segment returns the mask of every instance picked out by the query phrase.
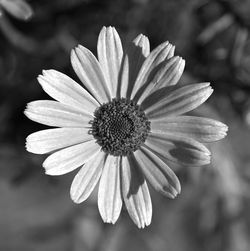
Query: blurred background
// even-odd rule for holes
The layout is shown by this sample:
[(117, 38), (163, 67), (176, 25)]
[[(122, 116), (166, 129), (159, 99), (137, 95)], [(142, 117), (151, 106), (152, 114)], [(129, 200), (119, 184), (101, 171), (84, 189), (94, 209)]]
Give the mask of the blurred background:
[[(21, 0), (0, 0), (0, 251), (57, 251), (93, 251), (139, 250), (152, 251), (250, 251), (250, 246), (250, 105), (250, 0), (108, 0), (32, 0), (25, 2)], [(26, 136), (30, 133), (47, 128), (27, 119), (23, 114), (27, 102), (40, 99), (48, 99), (35, 78), (45, 69), (56, 69), (76, 79), (69, 60), (70, 50), (79, 43), (90, 49), (96, 54), (96, 44), (99, 31), (104, 26), (112, 25), (116, 27), (124, 42), (131, 40), (140, 33), (148, 35), (152, 49), (167, 39), (176, 46), (176, 54), (186, 59), (186, 70), (180, 82), (184, 84), (209, 81), (215, 90), (208, 102), (195, 111), (196, 115), (218, 119), (230, 126), (228, 138), (210, 145), (213, 156), (211, 166), (187, 168), (174, 168), (182, 184), (182, 193), (174, 200), (170, 200), (152, 191), (153, 209), (152, 224), (143, 230), (138, 230), (124, 210), (115, 226), (104, 224), (99, 215), (94, 195), (83, 204), (77, 205), (72, 202), (69, 195), (70, 184), (76, 172), (67, 175), (56, 177), (45, 176), (42, 164), (45, 157), (26, 152), (24, 145)]]

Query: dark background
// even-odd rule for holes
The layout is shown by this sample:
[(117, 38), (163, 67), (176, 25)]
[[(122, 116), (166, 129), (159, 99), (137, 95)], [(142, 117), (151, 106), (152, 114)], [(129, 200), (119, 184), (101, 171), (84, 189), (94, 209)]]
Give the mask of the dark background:
[[(6, 13), (0, 17), (0, 251), (100, 250), (105, 251), (127, 250), (178, 251), (250, 251), (250, 168), (250, 127), (250, 0), (211, 1), (195, 0), (53, 0), (32, 0), (27, 2), (33, 7), (34, 15), (29, 21), (23, 22)], [(176, 200), (170, 200), (152, 191), (153, 207), (153, 215), (152, 224), (144, 230), (138, 230), (124, 210), (115, 226), (103, 224), (99, 215), (94, 195), (84, 203), (76, 206), (70, 199), (69, 188), (75, 173), (57, 177), (45, 176), (42, 166), (45, 156), (31, 154), (25, 151), (25, 137), (32, 132), (46, 128), (27, 119), (23, 114), (27, 102), (39, 99), (48, 99), (35, 78), (45, 69), (56, 69), (76, 79), (70, 63), (70, 50), (79, 43), (90, 49), (96, 54), (96, 45), (99, 32), (104, 25), (115, 26), (124, 42), (131, 40), (140, 33), (147, 35), (151, 43), (151, 49), (164, 41), (168, 40), (176, 46), (176, 54), (186, 59), (186, 69), (180, 83), (210, 82), (215, 90), (208, 102), (196, 111), (198, 115), (217, 119), (229, 125), (229, 133), (226, 139), (210, 145), (213, 156), (211, 165), (199, 168), (182, 168), (175, 170), (182, 183), (182, 193)]]

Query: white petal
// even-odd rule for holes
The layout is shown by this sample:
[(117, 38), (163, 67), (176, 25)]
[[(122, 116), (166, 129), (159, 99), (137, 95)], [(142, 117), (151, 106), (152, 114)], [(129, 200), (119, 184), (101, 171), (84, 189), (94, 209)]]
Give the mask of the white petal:
[(198, 166), (205, 165), (210, 163), (210, 153), (208, 149), (202, 144), (195, 140), (188, 138), (181, 137), (171, 133), (150, 133), (146, 140), (145, 145), (152, 151), (163, 159), (166, 159), (182, 165), (187, 165)]
[[(140, 53), (139, 57), (143, 56), (143, 60), (142, 61), (138, 61), (142, 64), (144, 60), (150, 53), (150, 45), (148, 37), (142, 34), (139, 34), (133, 41), (133, 42), (136, 46), (140, 48), (141, 53)], [(140, 68), (140, 66), (138, 69), (139, 72)]]
[(145, 101), (143, 105), (144, 110), (147, 116), (150, 120), (154, 119), (158, 119), (169, 116), (176, 116), (190, 111), (194, 109), (206, 101), (213, 91), (209, 83), (202, 83), (198, 84), (194, 84), (181, 87), (171, 90), (171, 87), (167, 87), (160, 89), (148, 97)]
[(95, 156), (95, 158), (93, 158), (84, 165), (77, 174), (74, 179), (71, 186), (70, 193), (72, 200), (76, 203), (80, 203), (87, 199), (95, 187), (100, 178), (105, 161), (105, 156), (106, 154), (104, 152), (100, 151)]
[(150, 196), (148, 188), (146, 181), (142, 175), (140, 170), (137, 168), (136, 164), (131, 157), (128, 161), (128, 157), (122, 157), (122, 166), (121, 164), (122, 170), (122, 189), (123, 197), (126, 207), (131, 218), (134, 222), (139, 228), (143, 228), (151, 223), (152, 215), (152, 205)]
[(71, 62), (74, 69), (77, 75), (84, 85), (88, 90), (96, 99), (100, 104), (105, 103), (111, 100), (111, 94), (107, 84), (99, 63), (93, 54), (86, 48), (80, 45), (74, 50), (72, 50), (71, 55)]
[(180, 57), (177, 57), (177, 59), (174, 64), (173, 62), (171, 65), (171, 59), (169, 59), (165, 61), (166, 63), (157, 73), (154, 80), (155, 81), (155, 85), (154, 87), (155, 89), (159, 89), (163, 87), (170, 86), (177, 84), (183, 73), (185, 66), (185, 60)]
[(132, 41), (134, 42), (129, 43), (126, 49), (126, 54), (125, 52), (121, 68), (120, 95), (121, 97), (125, 97), (130, 98), (131, 94), (136, 78), (141, 67), (147, 56), (148, 56), (150, 52), (150, 48), (149, 41), (147, 37), (141, 34), (140, 34)]
[(56, 101), (46, 100), (41, 100), (37, 101), (34, 101), (27, 104), (27, 107), (24, 113), (28, 118), (36, 122), (47, 125), (51, 126), (60, 127), (90, 127), (90, 121), (94, 119), (90, 114), (84, 113), (84, 112), (71, 107), (60, 103)]
[[(172, 57), (174, 52), (174, 47), (168, 42), (164, 42), (154, 49), (149, 55), (144, 62), (138, 74), (133, 90), (132, 89), (131, 99), (135, 99), (136, 102), (138, 98), (143, 90), (139, 90), (143, 85), (145, 89), (146, 84), (150, 82), (152, 73), (160, 63), (164, 61), (164, 60)], [(139, 93), (136, 92), (140, 91), (139, 92)], [(136, 97), (134, 96), (137, 95)]]
[(77, 108), (78, 110), (82, 110), (86, 113), (92, 114), (99, 105), (99, 103), (81, 86), (72, 79), (66, 75), (55, 70), (44, 70), (42, 75), (38, 76), (38, 80), (45, 92), (58, 101), (64, 104)]
[(99, 211), (104, 222), (111, 223), (115, 223), (119, 217), (122, 206), (122, 200), (120, 186), (120, 157), (108, 155), (105, 164), (101, 177), (99, 185), (98, 198), (98, 205)]
[(113, 27), (103, 27), (99, 35), (97, 47), (98, 57), (102, 70), (106, 78), (111, 94), (111, 98), (115, 98), (117, 95), (118, 78), (120, 70), (121, 63), (123, 55), (123, 50), (120, 38), (115, 28)]
[(93, 139), (93, 136), (89, 133), (89, 129), (87, 128), (57, 128), (55, 129), (51, 129), (39, 131), (31, 134), (27, 137), (26, 142), (26, 147), (27, 151), (34, 153), (41, 154), (47, 153), (53, 151), (73, 145), (75, 145), (83, 142), (88, 141)]
[(156, 190), (169, 197), (172, 198), (176, 197), (177, 194), (180, 193), (181, 189), (180, 183), (177, 177), (174, 172), (170, 169), (166, 163), (165, 163), (158, 157), (152, 152), (146, 148), (142, 146), (141, 149), (134, 152), (134, 155), (138, 165), (142, 170), (144, 174), (150, 183)]
[(137, 103), (141, 104), (143, 101), (151, 92), (163, 87), (175, 85), (179, 80), (183, 72), (185, 64), (185, 61), (181, 58), (177, 56), (178, 57), (173, 57), (162, 62), (158, 69), (157, 69), (153, 78), (151, 81), (145, 88)]
[(172, 133), (178, 136), (193, 138), (200, 142), (211, 142), (219, 140), (225, 137), (227, 133), (228, 127), (224, 124), (218, 121), (212, 119), (200, 117), (188, 116), (178, 116), (176, 117), (167, 117), (162, 119), (156, 120), (152, 120), (150, 125), (151, 127), (151, 131), (157, 133)]
[(128, 89), (130, 85), (130, 78), (129, 80), (130, 72), (130, 64), (129, 66), (130, 61), (129, 60), (129, 56), (126, 54), (128, 53), (124, 53), (123, 59), (121, 65), (120, 78), (119, 76), (118, 88), (117, 93), (119, 98), (123, 98), (127, 96), (128, 96)]
[(46, 174), (51, 175), (61, 175), (70, 172), (79, 167), (88, 161), (95, 156), (95, 154), (99, 152), (100, 150), (100, 146), (93, 140), (76, 145), (72, 146), (56, 152), (51, 155), (44, 161), (43, 166), (46, 170)]

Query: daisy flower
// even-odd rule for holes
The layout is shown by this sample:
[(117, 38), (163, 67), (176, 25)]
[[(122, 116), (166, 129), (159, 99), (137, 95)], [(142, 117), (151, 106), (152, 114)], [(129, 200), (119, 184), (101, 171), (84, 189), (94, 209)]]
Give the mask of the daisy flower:
[(200, 83), (177, 87), (176, 85), (182, 74), (185, 62), (182, 58), (174, 55), (174, 46), (168, 42), (164, 42), (150, 52), (149, 41), (147, 37), (141, 34), (124, 48), (117, 32), (113, 27), (103, 27), (99, 35), (97, 47), (98, 59), (86, 48), (80, 45), (71, 52), (71, 63), (76, 74), (82, 82), (83, 87), (66, 75), (55, 70), (45, 70), (38, 80), (44, 91), (55, 100), (44, 100), (34, 101), (28, 104), (25, 114), (29, 119), (55, 128), (35, 132), (27, 137), (26, 147), (29, 152), (40, 154), (52, 153), (42, 162), (47, 175), (63, 175), (81, 167), (73, 180), (70, 191), (71, 198), (76, 203), (80, 203), (86, 200), (99, 181), (98, 198), (98, 206), (100, 214), (104, 222), (115, 223), (119, 217), (123, 202), (131, 218), (140, 229), (151, 223), (152, 213), (152, 206), (148, 183), (156, 190), (170, 198), (174, 198), (181, 190), (180, 182), (175, 174), (171, 169), (171, 163), (186, 166), (199, 166), (209, 164), (210, 160), (210, 152), (202, 143), (216, 141), (226, 136), (227, 126), (220, 122), (210, 119), (183, 115), (202, 104), (213, 93), (209, 83)]

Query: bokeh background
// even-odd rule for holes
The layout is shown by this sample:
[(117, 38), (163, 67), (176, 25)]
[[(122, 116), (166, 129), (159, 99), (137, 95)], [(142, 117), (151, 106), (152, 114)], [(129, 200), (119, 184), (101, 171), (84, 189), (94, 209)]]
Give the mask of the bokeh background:
[[(82, 0), (31, 0), (27, 2), (32, 9), (33, 15), (21, 16), (16, 14), (15, 5), (19, 6), (18, 0), (8, 0), (14, 4), (14, 10), (6, 9), (2, 0), (0, 4), (0, 199), (0, 251), (81, 251), (118, 251), (122, 250), (167, 251), (249, 251), (250, 245), (250, 78), (250, 0)], [(215, 91), (209, 101), (194, 113), (198, 115), (217, 119), (229, 125), (229, 133), (227, 138), (209, 146), (213, 155), (211, 166), (187, 168), (176, 168), (175, 170), (182, 183), (182, 193), (173, 201), (151, 191), (154, 206), (152, 224), (143, 230), (138, 230), (124, 210), (115, 226), (102, 223), (95, 201), (95, 194), (83, 204), (77, 205), (72, 202), (69, 195), (70, 184), (76, 172), (67, 175), (56, 177), (45, 176), (42, 164), (45, 157), (28, 153), (25, 149), (25, 137), (32, 132), (46, 128), (27, 119), (23, 114), (27, 102), (49, 98), (42, 90), (36, 79), (43, 69), (55, 69), (63, 72), (77, 80), (69, 61), (70, 50), (79, 43), (90, 49), (96, 54), (96, 45), (98, 34), (103, 25), (114, 25), (125, 43), (140, 33), (147, 35), (153, 48), (162, 42), (168, 40), (176, 46), (176, 54), (186, 59), (186, 69), (180, 84), (210, 81)]]

